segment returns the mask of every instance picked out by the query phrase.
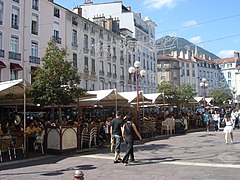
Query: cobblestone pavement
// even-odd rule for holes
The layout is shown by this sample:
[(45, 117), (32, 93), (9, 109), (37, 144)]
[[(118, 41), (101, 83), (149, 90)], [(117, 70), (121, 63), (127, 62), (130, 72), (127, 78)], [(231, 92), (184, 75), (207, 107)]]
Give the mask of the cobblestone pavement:
[[(73, 179), (74, 170), (81, 170), (84, 174), (84, 178), (88, 180), (121, 180), (125, 179), (132, 180), (179, 180), (183, 179), (219, 180), (236, 180), (240, 179), (240, 130), (236, 129), (234, 133), (235, 140), (234, 144), (225, 145), (224, 134), (222, 131), (216, 132), (195, 132), (184, 135), (174, 136), (162, 138), (157, 138), (149, 140), (137, 141), (135, 147), (135, 156), (138, 161), (125, 167), (122, 163), (116, 164), (113, 163), (113, 155), (108, 148), (96, 149), (92, 151), (58, 156), (54, 155), (48, 155), (37, 158), (22, 160), (17, 162), (13, 162), (0, 163), (0, 180), (25, 179), (53, 179), (64, 180)], [(121, 155), (124, 155), (125, 144), (123, 144)]]

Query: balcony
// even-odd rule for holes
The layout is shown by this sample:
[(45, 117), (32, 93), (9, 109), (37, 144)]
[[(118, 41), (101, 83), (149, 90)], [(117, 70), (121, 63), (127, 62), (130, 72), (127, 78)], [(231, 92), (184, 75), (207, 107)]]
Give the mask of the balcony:
[(93, 49), (91, 50), (90, 51), (91, 56), (95, 56), (95, 50)]
[(19, 53), (14, 52), (10, 51), (9, 52), (9, 59), (11, 59), (21, 61), (21, 54)]
[(100, 70), (99, 71), (99, 75), (104, 76), (104, 71)]
[(89, 53), (89, 49), (87, 48), (83, 48), (83, 50), (84, 54), (88, 54)]
[(4, 50), (0, 49), (0, 57), (4, 58)]
[(72, 46), (77, 47), (78, 47), (78, 46), (77, 42), (72, 42)]
[(117, 79), (115, 78), (117, 78), (117, 74), (115, 73), (113, 73), (113, 78)]
[(125, 79), (124, 75), (120, 75), (120, 79), (123, 80)]
[(38, 10), (38, 5), (32, 5), (32, 9), (39, 11)]
[(35, 35), (38, 35), (38, 32), (36, 30), (32, 30), (31, 33)]
[(29, 56), (29, 62), (32, 63), (36, 64), (40, 64), (40, 58), (39, 57)]
[(60, 44), (61, 44), (61, 38), (60, 38), (56, 36), (52, 36), (52, 39), (55, 43)]
[(111, 56), (108, 55), (107, 57), (107, 61), (111, 61)]
[(112, 61), (115, 62), (116, 62), (116, 56), (114, 56), (116, 55), (112, 56)]
[(19, 26), (16, 24), (11, 24), (11, 28), (15, 29), (19, 29)]
[(73, 21), (72, 19), (72, 25), (77, 26), (78, 26), (78, 22), (74, 19)]
[(111, 72), (107, 72), (107, 77), (111, 77), (112, 75), (112, 73)]

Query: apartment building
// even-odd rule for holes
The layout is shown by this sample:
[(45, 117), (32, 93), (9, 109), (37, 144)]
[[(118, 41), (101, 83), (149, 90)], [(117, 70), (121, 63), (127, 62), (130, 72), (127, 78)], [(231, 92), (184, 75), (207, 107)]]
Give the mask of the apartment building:
[(219, 81), (220, 77), (220, 69), (218, 65), (214, 60), (206, 59), (204, 55), (200, 56), (194, 56), (194, 52), (184, 51), (179, 52), (175, 51), (168, 55), (162, 56), (158, 56), (158, 74), (157, 76), (159, 85), (163, 81), (170, 82), (178, 86), (185, 84), (188, 84), (194, 86), (198, 93), (198, 96), (203, 96), (203, 90), (200, 86), (200, 83), (203, 78), (207, 78), (208, 87), (206, 90), (206, 95), (208, 95), (210, 91), (221, 86)]
[[(128, 70), (129, 67), (133, 65), (135, 61), (140, 61), (141, 65), (140, 69), (143, 69), (147, 71), (147, 75), (140, 82), (140, 89), (147, 93), (156, 92), (157, 81), (156, 76), (156, 70), (157, 66), (156, 53), (154, 46), (155, 40), (155, 32), (156, 24), (148, 17), (142, 19), (141, 14), (132, 12), (131, 7), (127, 7), (123, 5), (121, 1), (110, 2), (106, 3), (98, 3), (94, 4), (92, 0), (86, 0), (84, 4), (79, 6), (75, 8), (74, 12), (79, 11), (78, 9), (81, 8), (82, 16), (92, 21), (97, 18), (103, 16), (107, 18), (111, 18), (119, 20), (120, 33), (124, 39), (121, 44), (123, 51), (122, 57), (126, 57), (125, 61), (126, 63), (124, 68)], [(135, 82), (131, 75), (128, 75), (128, 81), (127, 89), (128, 91), (135, 90), (136, 88)], [(125, 32), (128, 31), (128, 33)]]
[(235, 91), (236, 98), (240, 96), (240, 87), (239, 70), (235, 67), (237, 67), (237, 62), (239, 59), (239, 52), (234, 52), (234, 56), (233, 57), (218, 59), (217, 58), (216, 62), (219, 66), (221, 70), (220, 81), (220, 87), (227, 89), (229, 89), (233, 92)]
[(105, 18), (103, 22), (107, 21), (106, 26), (100, 25), (87, 19), (83, 18), (80, 12), (73, 12), (55, 3), (51, 0), (33, 0), (29, 1), (23, 0), (12, 0), (6, 1), (0, 0), (0, 81), (5, 81), (24, 78), (26, 81), (31, 82), (31, 74), (37, 67), (42, 65), (41, 58), (44, 56), (48, 41), (53, 39), (59, 48), (66, 48), (68, 55), (65, 60), (72, 62), (73, 67), (77, 69), (81, 79), (81, 87), (88, 90), (98, 90), (115, 88), (119, 91), (129, 91), (128, 80), (128, 74), (126, 50), (130, 51), (128, 46), (123, 46), (128, 39), (120, 32), (119, 25), (120, 21), (112, 18)]

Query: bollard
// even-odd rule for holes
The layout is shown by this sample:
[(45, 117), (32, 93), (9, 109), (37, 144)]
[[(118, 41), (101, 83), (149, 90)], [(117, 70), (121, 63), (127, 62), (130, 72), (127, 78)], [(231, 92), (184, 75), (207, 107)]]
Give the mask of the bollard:
[(84, 180), (84, 175), (82, 171), (78, 170), (76, 170), (74, 174), (74, 176), (73, 180)]

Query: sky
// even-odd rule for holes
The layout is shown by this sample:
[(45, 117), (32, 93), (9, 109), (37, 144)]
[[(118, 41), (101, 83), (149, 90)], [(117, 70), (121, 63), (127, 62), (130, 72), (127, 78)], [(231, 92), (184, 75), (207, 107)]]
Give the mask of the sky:
[[(131, 6), (132, 11), (136, 13), (141, 13), (142, 17), (143, 18), (147, 16), (157, 24), (156, 33), (156, 39), (167, 35), (180, 37), (188, 40), (193, 43), (222, 58), (229, 57), (233, 57), (234, 51), (240, 51), (240, 0), (122, 0), (124, 6)], [(75, 6), (84, 4), (85, 0), (54, 0), (54, 2), (70, 10), (72, 10)], [(112, 2), (115, 0), (93, 0), (93, 3)]]

